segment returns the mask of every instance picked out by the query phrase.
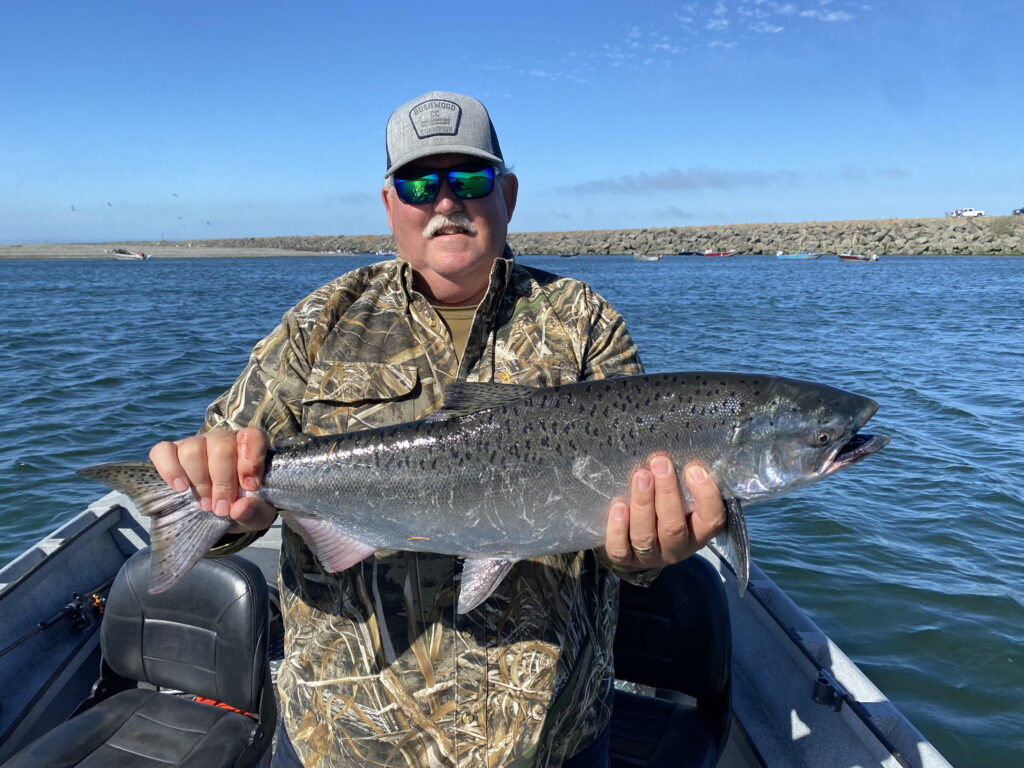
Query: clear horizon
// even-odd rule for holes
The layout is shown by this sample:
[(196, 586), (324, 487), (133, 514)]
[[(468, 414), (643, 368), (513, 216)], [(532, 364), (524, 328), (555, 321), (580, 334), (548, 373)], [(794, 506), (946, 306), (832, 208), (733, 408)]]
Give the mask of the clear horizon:
[(100, 6), (11, 0), (0, 6), (5, 45), (0, 81), (4, 118), (0, 123), (0, 243), (178, 241), (224, 238), (388, 234), (379, 192), (384, 169), (383, 126), (395, 106), (430, 89), (455, 90), (479, 97), (489, 109), (507, 159), (520, 178), (520, 199), (510, 231), (530, 232), (784, 222), (937, 217), (966, 206), (1003, 216), (1024, 205), (1024, 160), (1017, 150), (1024, 100), (1018, 98), (1024, 20), (1017, 3), (997, 0), (983, 4), (837, 0), (610, 3), (519, 3), (514, 12), (457, 0), (443, 7), (299, 2), (286, 7), (258, 0), (244, 5), (187, 0), (171, 5), (113, 0)]

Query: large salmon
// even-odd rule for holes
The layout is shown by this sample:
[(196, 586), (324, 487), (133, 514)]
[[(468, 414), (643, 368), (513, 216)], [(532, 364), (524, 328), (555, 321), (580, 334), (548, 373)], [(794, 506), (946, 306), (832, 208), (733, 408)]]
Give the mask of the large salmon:
[[(623, 377), (544, 388), (460, 382), (446, 388), (444, 407), (426, 420), (344, 434), (293, 439), (274, 448), (260, 495), (280, 510), (283, 520), (300, 534), (330, 572), (346, 569), (379, 549), (421, 550), (465, 557), (458, 611), (469, 611), (486, 599), (517, 559), (600, 547), (604, 542), (610, 501), (627, 495), (630, 471), (655, 451), (670, 454), (678, 468), (694, 460), (706, 466), (726, 501), (728, 525), (719, 542), (729, 555), (743, 592), (749, 573), (749, 548), (741, 504), (770, 498), (814, 482), (868, 456), (888, 444), (889, 437), (856, 434), (878, 409), (876, 401), (819, 383), (759, 374), (692, 372)], [(178, 493), (164, 483), (149, 462), (102, 464), (80, 472), (128, 494), (151, 520), (154, 569), (150, 588), (159, 591), (172, 585), (220, 539), (230, 522), (198, 509), (192, 491)]]

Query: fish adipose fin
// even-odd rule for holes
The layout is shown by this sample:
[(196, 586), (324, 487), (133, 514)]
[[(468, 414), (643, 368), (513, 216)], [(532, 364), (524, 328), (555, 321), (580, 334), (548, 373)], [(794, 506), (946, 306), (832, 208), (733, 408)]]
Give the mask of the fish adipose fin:
[(232, 525), (232, 521), (201, 510), (191, 490), (179, 493), (165, 483), (150, 462), (130, 462), (101, 464), (79, 470), (79, 474), (96, 480), (131, 497), (140, 512), (151, 519), (150, 534), (152, 553), (149, 591), (153, 593), (163, 592), (178, 582), (223, 536)]
[(428, 421), (437, 421), (471, 414), (497, 407), (523, 401), (537, 394), (538, 388), (511, 384), (471, 382), (454, 382), (444, 387), (442, 407), (427, 418)]
[(490, 596), (517, 561), (513, 559), (497, 558), (486, 559), (468, 558), (464, 562), (457, 612), (461, 614), (476, 608)]
[(740, 596), (744, 596), (749, 579), (750, 566), (749, 541), (741, 504), (740, 500), (735, 498), (724, 499), (727, 523), (725, 531), (712, 539), (712, 545), (726, 560), (732, 568), (736, 576)]
[(322, 519), (303, 513), (290, 513), (287, 519), (287, 524), (300, 535), (326, 570), (330, 572), (340, 572), (356, 564), (375, 552), (376, 548), (351, 537), (340, 531), (337, 526)]

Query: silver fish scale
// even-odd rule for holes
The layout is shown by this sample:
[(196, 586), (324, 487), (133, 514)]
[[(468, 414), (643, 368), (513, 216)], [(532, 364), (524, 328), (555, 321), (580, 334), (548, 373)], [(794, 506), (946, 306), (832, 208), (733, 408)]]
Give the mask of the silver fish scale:
[[(788, 411), (799, 415), (803, 424), (824, 418), (818, 411), (855, 411), (867, 399), (822, 385), (751, 374), (701, 374), (626, 377), (540, 389), (528, 397), (470, 414), (333, 436), (315, 437), (275, 453), (262, 495), (281, 510), (297, 510), (330, 519), (351, 536), (371, 546), (492, 557), (497, 553), (525, 557), (592, 548), (603, 543), (610, 500), (626, 492), (630, 471), (654, 451), (669, 452), (678, 467), (691, 460), (701, 461), (720, 479), (738, 425), (759, 418), (776, 430)], [(772, 436), (767, 428), (753, 433), (766, 446), (746, 446), (748, 454), (762, 454)]]

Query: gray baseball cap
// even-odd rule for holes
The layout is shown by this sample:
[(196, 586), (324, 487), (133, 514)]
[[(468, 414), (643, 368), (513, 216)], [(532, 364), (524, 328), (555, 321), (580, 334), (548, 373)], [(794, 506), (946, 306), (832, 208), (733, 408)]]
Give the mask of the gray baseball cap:
[(440, 91), (431, 91), (407, 102), (394, 111), (388, 120), (386, 136), (387, 162), (387, 177), (402, 166), (421, 158), (435, 154), (454, 153), (470, 155), (488, 160), (503, 168), (504, 162), (494, 127), (485, 106), (476, 99), (462, 94)]

